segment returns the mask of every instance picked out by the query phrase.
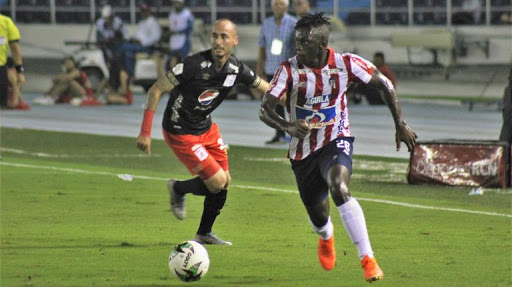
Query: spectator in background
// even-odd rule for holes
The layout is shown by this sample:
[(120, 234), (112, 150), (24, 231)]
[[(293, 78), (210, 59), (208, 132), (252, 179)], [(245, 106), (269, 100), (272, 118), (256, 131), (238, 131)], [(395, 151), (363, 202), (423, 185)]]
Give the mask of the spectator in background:
[(396, 78), (393, 73), (389, 67), (385, 62), (385, 58), (383, 53), (381, 52), (376, 52), (373, 57), (373, 64), (377, 67), (380, 72), (390, 80), (395, 88), (396, 90), (397, 85)]
[(112, 7), (109, 5), (105, 5), (101, 11), (101, 18), (96, 21), (96, 40), (103, 53), (105, 61), (109, 70), (109, 84), (111, 88), (116, 89), (119, 87), (120, 62), (118, 61), (119, 49), (125, 40), (126, 30), (122, 19), (116, 16), (114, 16)]
[(169, 16), (169, 31), (170, 35), (169, 39), (170, 45), (170, 57), (169, 62), (166, 68), (169, 69), (173, 67), (180, 62), (188, 55), (191, 49), (191, 40), (194, 27), (194, 17), (190, 11), (184, 5), (184, 0), (172, 0), (172, 7)]
[(157, 21), (151, 12), (151, 7), (146, 3), (142, 3), (140, 7), (141, 19), (137, 25), (137, 30), (134, 36), (122, 44), (119, 48), (119, 54), (121, 65), (121, 70), (119, 75), (120, 81), (119, 89), (112, 88), (112, 90), (106, 97), (107, 103), (112, 104), (132, 104), (133, 100), (133, 93), (130, 86), (131, 81), (134, 75), (135, 62), (136, 58), (136, 53), (140, 52), (149, 53), (153, 52), (153, 46), (159, 42), (161, 34), (161, 28)]
[(512, 24), (512, 13), (503, 13), (502, 15), (501, 13), (500, 20), (500, 24), (507, 25)]
[(465, 25), (478, 24), (480, 23), (482, 8), (480, 0), (464, 0), (461, 9), (463, 11), (453, 14), (453, 24)]
[(309, 13), (310, 9), (310, 5), (309, 0), (293, 0), (293, 6), (296, 16), (296, 17), (300, 19), (303, 16)]
[(22, 99), (21, 87), (18, 84), (18, 74), (15, 67), (14, 62), (12, 58), (8, 58), (7, 63), (8, 85), (8, 108), (18, 110), (30, 110), (30, 106)]
[[(371, 86), (367, 85), (362, 85), (359, 83), (352, 83), (347, 93), (349, 99), (355, 103), (360, 103), (363, 96), (366, 96), (368, 103), (372, 105), (381, 105), (385, 104), (381, 96), (378, 91)], [(397, 85), (396, 78), (393, 73), (389, 67), (385, 62), (385, 58), (383, 52), (376, 52), (373, 57), (372, 62), (383, 75), (388, 78), (396, 89)]]
[(512, 65), (510, 68), (507, 87), (505, 89), (503, 99), (503, 122), (499, 140), (505, 141), (512, 144)]
[[(285, 61), (289, 58), (294, 56), (295, 52), (295, 45), (294, 41), (295, 29), (294, 29), (297, 19), (287, 13), (289, 5), (288, 0), (271, 0), (271, 6), (273, 15), (265, 20), (261, 28), (258, 42), (259, 46), (258, 58), (256, 70), (257, 75), (263, 79), (271, 81), (281, 62)], [(265, 143), (270, 144), (282, 144), (287, 143), (286, 132), (276, 129), (274, 137)], [(276, 111), (281, 117), (285, 116), (283, 106), (276, 106)]]
[(64, 72), (58, 75), (54, 78), (52, 87), (40, 97), (34, 99), (32, 103), (42, 105), (65, 104), (69, 103), (73, 105), (92, 106), (102, 105), (102, 102), (95, 99), (92, 86), (85, 72), (80, 70), (72, 57), (66, 57), (63, 61), (63, 68)]
[(0, 108), (8, 108), (9, 81), (8, 76), (7, 60), (10, 48), (15, 68), (17, 75), (15, 84), (20, 90), (25, 82), (25, 78), (23, 72), (24, 70), (22, 64), (22, 55), (19, 43), (20, 38), (20, 34), (18, 29), (10, 17), (0, 14), (0, 32)]

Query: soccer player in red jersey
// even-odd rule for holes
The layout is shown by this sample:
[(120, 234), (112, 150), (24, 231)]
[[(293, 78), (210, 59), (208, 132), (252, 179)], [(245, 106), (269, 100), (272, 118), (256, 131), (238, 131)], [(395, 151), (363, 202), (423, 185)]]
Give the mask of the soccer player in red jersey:
[(231, 242), (220, 239), (212, 233), (212, 227), (226, 200), (228, 186), (231, 180), (226, 147), (220, 135), (217, 124), (212, 122), (210, 115), (213, 110), (218, 107), (237, 83), (242, 83), (263, 93), (268, 89), (269, 84), (261, 79), (246, 65), (231, 55), (231, 51), (238, 43), (237, 26), (228, 19), (220, 19), (213, 26), (210, 39), (212, 48), (188, 57), (159, 78), (149, 90), (140, 134), (137, 140), (137, 147), (148, 154), (151, 150), (151, 129), (154, 112), (163, 93), (171, 92), (163, 118), (163, 131), (165, 140), (176, 156), (187, 168), (191, 173), (199, 176), (189, 180), (179, 181), (172, 179), (167, 184), (170, 195), (171, 208), (175, 216), (182, 221), (186, 215), (184, 202), (186, 193), (205, 196), (204, 207), (200, 224), (195, 240), (205, 244), (231, 245)]
[[(346, 90), (350, 82), (359, 81), (372, 86), (379, 90), (393, 117), (396, 129), (396, 145), (398, 151), (403, 141), (411, 152), (416, 142), (417, 135), (406, 123), (402, 115), (401, 108), (392, 83), (376, 69), (372, 63), (354, 54), (339, 54), (328, 47), (328, 41), (330, 21), (320, 13), (304, 15), (296, 24), (296, 56), (281, 64), (273, 78), (261, 104), (260, 115), (261, 120), (270, 126), (285, 131), (292, 136), (288, 153), (295, 176), (302, 201), (307, 211), (312, 227), (319, 236), (318, 257), (323, 269), (330, 270), (334, 268), (336, 257), (334, 245), (333, 226), (329, 214), (329, 192), (336, 205), (346, 230), (357, 249), (366, 281), (371, 282), (383, 278), (383, 273), (373, 255), (363, 211), (357, 200), (348, 192), (352, 165), (353, 138), (349, 126)], [(291, 121), (287, 121), (275, 113), (274, 108), (278, 104), (285, 105)]]

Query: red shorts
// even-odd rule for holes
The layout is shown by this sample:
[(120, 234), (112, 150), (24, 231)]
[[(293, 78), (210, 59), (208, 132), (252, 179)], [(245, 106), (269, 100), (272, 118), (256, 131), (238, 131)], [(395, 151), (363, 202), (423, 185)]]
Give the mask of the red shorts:
[(191, 174), (198, 174), (201, 179), (205, 180), (210, 178), (222, 168), (223, 170), (227, 171), (229, 167), (228, 164), (227, 149), (221, 137), (217, 124), (213, 123), (210, 129), (206, 132), (200, 135), (192, 135), (188, 134), (182, 135), (177, 135), (169, 134), (167, 131), (163, 130), (164, 139), (168, 145), (173, 151), (178, 159), (185, 165)]

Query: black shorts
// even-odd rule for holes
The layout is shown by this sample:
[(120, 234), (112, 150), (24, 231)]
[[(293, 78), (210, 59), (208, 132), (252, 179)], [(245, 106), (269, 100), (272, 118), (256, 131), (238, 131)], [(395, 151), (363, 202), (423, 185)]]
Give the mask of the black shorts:
[(352, 175), (353, 137), (342, 137), (334, 140), (328, 144), (302, 160), (290, 160), (296, 179), (297, 184), (302, 201), (305, 206), (314, 206), (321, 202), (328, 197), (328, 191), (327, 178), (329, 169), (336, 164), (344, 165)]

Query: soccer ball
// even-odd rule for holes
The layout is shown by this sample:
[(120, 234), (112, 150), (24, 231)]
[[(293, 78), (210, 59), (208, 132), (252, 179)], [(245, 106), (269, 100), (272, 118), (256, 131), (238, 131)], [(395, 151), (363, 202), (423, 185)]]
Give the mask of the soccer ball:
[(181, 280), (187, 282), (196, 281), (204, 277), (208, 270), (210, 262), (207, 250), (199, 243), (195, 241), (185, 241), (175, 246), (171, 252), (168, 261), (169, 268), (172, 273)]

